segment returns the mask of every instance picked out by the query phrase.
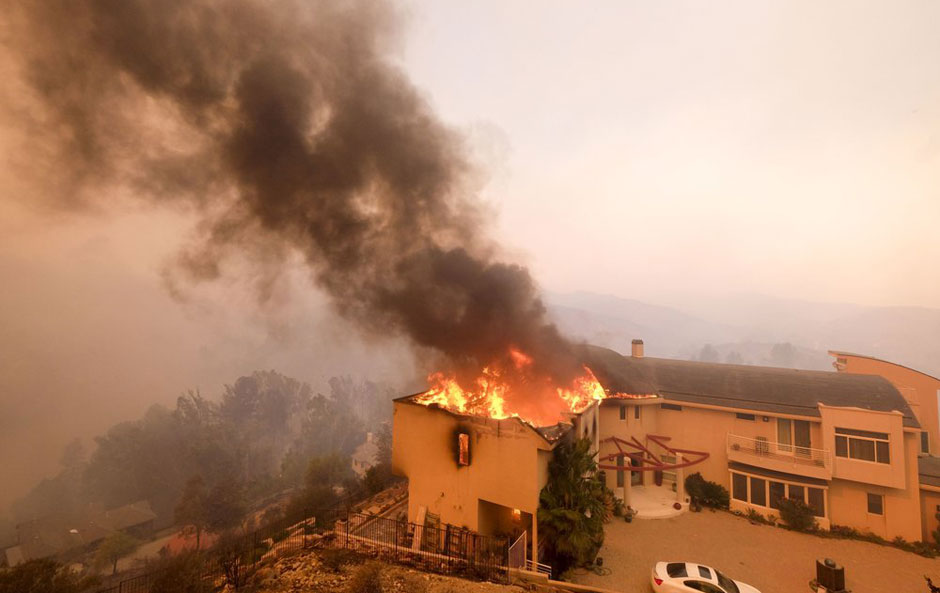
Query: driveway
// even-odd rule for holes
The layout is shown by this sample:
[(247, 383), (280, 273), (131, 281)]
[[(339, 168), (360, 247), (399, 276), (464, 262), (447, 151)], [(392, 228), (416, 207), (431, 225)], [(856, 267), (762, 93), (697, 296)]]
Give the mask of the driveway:
[(696, 562), (716, 567), (732, 578), (751, 584), (765, 593), (806, 593), (811, 591), (807, 583), (815, 577), (815, 559), (830, 557), (845, 567), (846, 587), (856, 593), (928, 593), (923, 575), (929, 576), (940, 585), (940, 560), (926, 558), (894, 548), (860, 541), (822, 538), (765, 525), (757, 525), (726, 512), (705, 511), (698, 513), (688, 513), (669, 519), (635, 520), (630, 524), (615, 518), (605, 526), (605, 544), (600, 553), (607, 576), (581, 570), (575, 573), (575, 582), (627, 593), (650, 592), (649, 576), (652, 565), (660, 560)]

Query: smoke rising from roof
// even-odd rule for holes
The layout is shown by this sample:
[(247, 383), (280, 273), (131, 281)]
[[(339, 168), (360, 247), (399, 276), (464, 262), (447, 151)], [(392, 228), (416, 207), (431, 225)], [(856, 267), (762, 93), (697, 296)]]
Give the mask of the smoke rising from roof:
[(547, 369), (568, 369), (570, 346), (548, 322), (533, 279), (525, 268), (499, 261), (497, 248), (486, 235), (487, 221), (473, 194), (474, 173), (459, 137), (438, 120), (405, 75), (386, 58), (396, 39), (397, 15), (382, 2), (342, 2), (169, 0), (161, 3), (138, 0), (39, 0), (16, 7), (8, 40), (33, 97), (28, 124), (35, 127), (24, 160), (63, 208), (106, 208), (115, 195), (129, 193), (157, 204), (185, 208), (200, 217), (194, 236), (166, 273), (169, 286), (179, 292), (189, 283), (220, 278), (231, 257), (248, 257), (259, 270), (258, 294), (261, 299), (288, 259), (300, 253), (317, 285), (330, 295), (337, 311), (369, 332), (398, 332), (458, 363), (484, 363), (514, 346), (530, 353)]

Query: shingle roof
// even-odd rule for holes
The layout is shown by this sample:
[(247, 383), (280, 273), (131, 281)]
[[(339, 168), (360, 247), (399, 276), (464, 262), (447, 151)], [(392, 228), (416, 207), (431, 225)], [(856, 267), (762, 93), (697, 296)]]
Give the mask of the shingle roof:
[(93, 520), (103, 527), (115, 530), (121, 530), (143, 524), (156, 519), (156, 514), (154, 513), (148, 500), (143, 500), (112, 509), (106, 511)]
[(936, 457), (918, 457), (918, 463), (919, 483), (932, 486), (940, 486), (940, 458)]
[(853, 407), (878, 411), (899, 411), (903, 416), (903, 426), (919, 428), (915, 416), (904, 398), (890, 382), (880, 376), (687, 361), (646, 357), (623, 356), (611, 350), (585, 345), (585, 361), (605, 388), (612, 393), (621, 392), (632, 395), (643, 394), (660, 394), (664, 399), (777, 413), (819, 417), (819, 403), (836, 407)]

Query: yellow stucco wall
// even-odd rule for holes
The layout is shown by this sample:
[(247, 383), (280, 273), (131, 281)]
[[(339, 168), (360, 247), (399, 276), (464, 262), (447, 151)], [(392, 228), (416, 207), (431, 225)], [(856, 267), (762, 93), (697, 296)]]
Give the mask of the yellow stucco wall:
[[(464, 527), (483, 533), (503, 529), (505, 520), (491, 514), (485, 517), (481, 526), (480, 500), (533, 515), (537, 512), (539, 494), (546, 481), (550, 446), (532, 430), (514, 419), (502, 420), (457, 417), (440, 409), (399, 401), (394, 404), (393, 429), (393, 472), (409, 479), (409, 520), (415, 521), (420, 507), (425, 506), (428, 512), (439, 515), (442, 522)], [(470, 466), (457, 465), (452, 441), (458, 426), (470, 433)], [(538, 534), (530, 532), (530, 541), (535, 542)]]

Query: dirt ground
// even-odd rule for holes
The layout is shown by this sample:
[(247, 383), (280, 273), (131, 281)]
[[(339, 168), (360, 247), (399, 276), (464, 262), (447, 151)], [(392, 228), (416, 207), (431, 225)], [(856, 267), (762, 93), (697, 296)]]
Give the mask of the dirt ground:
[(455, 577), (424, 573), (408, 567), (374, 561), (341, 551), (332, 551), (335, 557), (348, 559), (341, 564), (329, 564), (327, 556), (332, 552), (320, 550), (285, 558), (263, 567), (252, 576), (248, 584), (250, 589), (260, 593), (363, 593), (357, 585), (356, 574), (372, 565), (378, 568), (382, 589), (386, 593), (529, 593), (526, 589), (516, 586), (474, 581)]
[(846, 587), (856, 593), (928, 593), (924, 574), (940, 584), (940, 559), (931, 559), (890, 547), (860, 541), (823, 538), (789, 531), (782, 528), (755, 524), (726, 512), (704, 511), (661, 520), (635, 520), (630, 524), (615, 519), (606, 525), (605, 544), (600, 552), (607, 575), (603, 576), (585, 571), (576, 572), (573, 581), (626, 593), (650, 592), (649, 573), (656, 561), (677, 561), (696, 562), (716, 567), (732, 578), (755, 586), (763, 593), (806, 593), (811, 591), (808, 584), (815, 576), (815, 559), (829, 557), (845, 567)]

